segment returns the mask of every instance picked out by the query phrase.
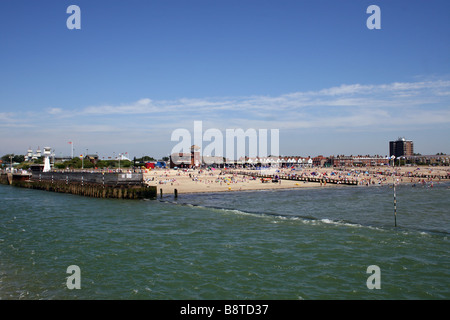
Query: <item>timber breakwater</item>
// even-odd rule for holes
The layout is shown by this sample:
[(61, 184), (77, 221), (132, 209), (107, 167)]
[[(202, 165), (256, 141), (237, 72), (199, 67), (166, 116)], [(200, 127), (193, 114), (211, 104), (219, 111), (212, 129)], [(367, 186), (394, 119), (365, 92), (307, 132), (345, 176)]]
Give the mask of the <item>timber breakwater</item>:
[(359, 182), (357, 178), (351, 177), (336, 178), (332, 177), (322, 177), (305, 175), (289, 174), (276, 173), (268, 174), (255, 172), (241, 171), (230, 171), (234, 174), (245, 175), (250, 176), (256, 178), (260, 178), (264, 182), (267, 178), (266, 182), (270, 180), (273, 182), (277, 182), (280, 180), (289, 180), (307, 182), (314, 182), (322, 184), (326, 184), (328, 183), (333, 184), (354, 185), (358, 185)]
[(142, 173), (125, 173), (95, 172), (42, 172), (38, 173), (27, 174), (11, 173), (2, 173), (0, 176), (0, 183), (19, 187), (49, 191), (101, 198), (134, 199), (149, 199), (156, 198), (156, 186), (147, 186), (144, 182)]

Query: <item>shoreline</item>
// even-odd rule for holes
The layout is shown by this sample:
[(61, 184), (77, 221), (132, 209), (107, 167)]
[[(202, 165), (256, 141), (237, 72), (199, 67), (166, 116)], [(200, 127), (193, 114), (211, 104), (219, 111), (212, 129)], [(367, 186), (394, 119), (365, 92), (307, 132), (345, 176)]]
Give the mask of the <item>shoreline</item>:
[[(323, 190), (327, 188), (337, 188), (341, 189), (348, 188), (368, 188), (366, 187), (375, 188), (391, 188), (394, 186), (391, 184), (386, 184), (378, 185), (378, 184), (366, 186), (367, 185), (352, 185), (338, 184), (323, 186), (318, 185), (315, 182), (315, 185), (302, 187), (297, 187), (267, 188), (262, 189), (256, 188), (241, 190), (232, 189), (230, 190), (215, 190), (213, 191), (209, 190), (189, 191), (181, 192), (183, 193), (178, 192), (178, 194), (185, 195), (211, 194), (234, 193), (240, 193), (263, 192), (273, 192), (280, 191), (314, 189)], [(396, 187), (404, 187), (408, 186), (412, 187), (417, 183), (405, 182), (396, 185)], [(163, 192), (163, 199), (167, 197), (174, 197), (174, 192)], [(436, 183), (438, 184), (443, 183), (450, 183), (450, 181), (441, 181)], [(161, 199), (159, 193), (158, 194), (157, 199)], [(417, 186), (422, 188), (422, 185)]]
[[(433, 183), (450, 182), (450, 167), (350, 167), (332, 168), (312, 167), (290, 168), (234, 169), (227, 168), (223, 169), (211, 168), (170, 169), (164, 168), (148, 169), (140, 168), (136, 174), (136, 169), (122, 170), (115, 172), (107, 172), (98, 170), (61, 172), (41, 173), (38, 178), (32, 179), (35, 184), (46, 184), (45, 188), (53, 189), (55, 184), (62, 184), (57, 189), (67, 191), (68, 185), (81, 185), (80, 190), (85, 190), (90, 185), (98, 185), (101, 190), (91, 193), (97, 196), (101, 195), (105, 197), (103, 190), (108, 184), (117, 185), (120, 177), (122, 185), (138, 184), (145, 189), (151, 189), (155, 198), (161, 198), (168, 195), (176, 197), (180, 194), (216, 193), (231, 192), (292, 190), (297, 189), (317, 189), (343, 187), (365, 187), (402, 185), (423, 186), (433, 187)], [(17, 184), (28, 176), (20, 173), (13, 174), (9, 173), (2, 174), (0, 183)], [(132, 180), (133, 174), (140, 176), (139, 181)], [(107, 177), (116, 176), (116, 180)], [(76, 192), (70, 189), (70, 193)]]
[[(424, 176), (412, 176), (411, 171), (418, 168), (403, 167), (399, 168), (380, 168), (374, 167), (369, 169), (365, 168), (348, 168), (344, 169), (328, 168), (305, 168), (301, 170), (283, 169), (275, 169), (262, 171), (243, 169), (236, 170), (226, 169), (153, 169), (144, 173), (144, 181), (147, 185), (156, 187), (158, 197), (170, 195), (206, 193), (238, 192), (253, 191), (302, 189), (307, 188), (359, 187), (382, 186), (392, 186), (395, 180), (395, 185), (409, 185), (445, 182), (450, 180), (446, 178), (441, 179), (442, 176), (448, 176), (449, 168), (420, 168)], [(279, 176), (278, 182), (269, 182), (263, 183), (259, 177), (252, 177), (251, 174), (262, 174), (266, 176)], [(299, 176), (313, 178), (315, 182), (294, 180)], [(325, 182), (333, 177), (335, 183)], [(430, 178), (429, 175), (440, 176), (437, 178)], [(342, 181), (336, 183), (336, 179)]]

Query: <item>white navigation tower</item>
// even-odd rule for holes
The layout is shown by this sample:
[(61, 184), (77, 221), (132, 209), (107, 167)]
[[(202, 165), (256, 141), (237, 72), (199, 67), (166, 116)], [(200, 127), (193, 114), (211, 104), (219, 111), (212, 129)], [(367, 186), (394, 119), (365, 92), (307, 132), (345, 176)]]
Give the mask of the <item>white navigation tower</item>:
[(49, 147), (44, 147), (44, 167), (43, 172), (49, 172), (51, 169), (50, 164), (51, 148)]

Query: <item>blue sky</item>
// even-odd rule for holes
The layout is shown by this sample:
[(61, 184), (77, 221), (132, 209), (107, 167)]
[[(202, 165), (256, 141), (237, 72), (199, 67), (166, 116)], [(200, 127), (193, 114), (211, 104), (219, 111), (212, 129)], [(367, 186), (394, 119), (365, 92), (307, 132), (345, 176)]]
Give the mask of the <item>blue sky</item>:
[[(0, 5), (0, 155), (8, 153), (24, 154), (28, 148), (51, 146), (57, 154), (70, 155), (69, 141), (73, 141), (76, 154), (87, 151), (105, 156), (126, 152), (132, 156), (152, 155), (158, 158), (167, 155), (176, 143), (170, 140), (172, 132), (179, 127), (193, 131), (193, 121), (201, 120), (205, 130), (209, 128), (280, 129), (280, 154), (285, 155), (388, 154), (388, 141), (403, 136), (414, 141), (415, 151), (423, 154), (450, 153), (450, 19), (450, 2), (446, 0), (421, 1), (383, 0), (312, 1), (256, 0), (123, 1), (1, 0)], [(73, 3), (81, 8), (81, 30), (68, 30), (66, 8)], [(366, 8), (373, 3), (381, 8), (381, 30), (368, 30)]]

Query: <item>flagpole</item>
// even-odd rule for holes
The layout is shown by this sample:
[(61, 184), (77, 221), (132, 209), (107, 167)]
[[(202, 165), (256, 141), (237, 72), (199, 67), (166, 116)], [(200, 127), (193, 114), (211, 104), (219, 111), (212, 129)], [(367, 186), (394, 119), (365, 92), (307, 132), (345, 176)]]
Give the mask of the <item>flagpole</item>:
[(73, 142), (68, 142), (71, 146), (71, 159), (73, 159), (74, 148), (73, 147)]

